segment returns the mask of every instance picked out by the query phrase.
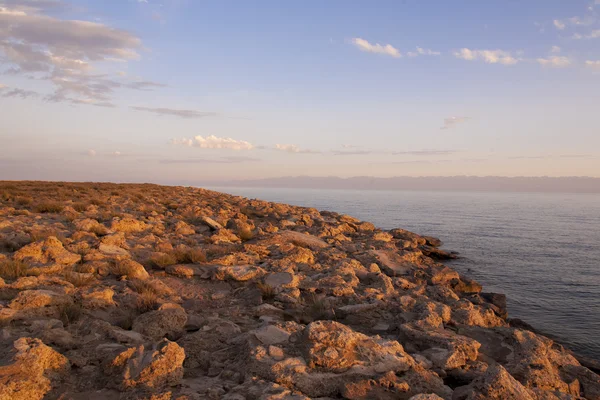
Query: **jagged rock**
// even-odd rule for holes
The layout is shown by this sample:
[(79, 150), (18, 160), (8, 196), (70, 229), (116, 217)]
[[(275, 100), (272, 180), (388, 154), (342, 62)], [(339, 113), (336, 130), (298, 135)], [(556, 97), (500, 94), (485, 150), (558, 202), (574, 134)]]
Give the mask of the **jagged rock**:
[(489, 367), (485, 374), (471, 383), (470, 385), (456, 389), (452, 398), (454, 400), (535, 400), (531, 392), (510, 375), (501, 365), (496, 364)]
[(112, 273), (119, 276), (125, 276), (130, 279), (138, 279), (145, 280), (149, 278), (150, 276), (142, 264), (130, 259), (124, 259), (115, 263), (115, 264), (112, 268)]
[(86, 218), (86, 219), (77, 220), (73, 222), (77, 230), (87, 232), (92, 232), (98, 235), (105, 235), (109, 233), (109, 231), (107, 227), (101, 224), (95, 219)]
[(82, 304), (84, 308), (93, 309), (109, 307), (115, 305), (113, 298), (115, 293), (113, 289), (109, 288), (90, 288), (81, 292)]
[(185, 352), (177, 343), (171, 342), (165, 339), (150, 346), (141, 345), (137, 347), (133, 347), (121, 353), (110, 363), (110, 367), (107, 371), (117, 379), (116, 383), (121, 390), (129, 390), (135, 388), (140, 388), (153, 391), (159, 390), (179, 384), (183, 376), (183, 364), (185, 357)]
[(213, 230), (219, 230), (223, 229), (223, 226), (217, 222), (210, 218), (205, 216), (203, 216), (200, 218), (203, 223)]
[(22, 261), (34, 264), (34, 266), (38, 266), (52, 263), (62, 267), (63, 266), (73, 265), (81, 260), (81, 256), (64, 249), (63, 245), (55, 236), (51, 236), (44, 240), (36, 242), (23, 247), (15, 253), (13, 257), (15, 260)]
[(141, 315), (134, 320), (132, 329), (155, 340), (161, 339), (167, 335), (173, 335), (183, 331), (187, 321), (187, 314), (183, 308), (176, 304), (164, 304), (157, 310), (148, 312)]
[(16, 310), (30, 310), (39, 311), (48, 307), (58, 307), (70, 304), (72, 304), (73, 300), (69, 295), (57, 293), (50, 290), (23, 290), (10, 302), (9, 307)]
[(215, 272), (213, 278), (219, 280), (228, 280), (228, 279), (236, 281), (247, 281), (263, 275), (264, 271), (260, 267), (250, 266), (219, 266)]
[(58, 353), (50, 347), (46, 346), (41, 340), (23, 337), (13, 343), (13, 349), (5, 354), (0, 361), (0, 400), (41, 400), (52, 388), (56, 384), (65, 377), (69, 370), (69, 363), (66, 357)]
[(116, 232), (131, 233), (141, 232), (149, 228), (144, 222), (137, 220), (133, 218), (124, 218), (122, 219), (113, 220), (111, 224), (111, 230)]

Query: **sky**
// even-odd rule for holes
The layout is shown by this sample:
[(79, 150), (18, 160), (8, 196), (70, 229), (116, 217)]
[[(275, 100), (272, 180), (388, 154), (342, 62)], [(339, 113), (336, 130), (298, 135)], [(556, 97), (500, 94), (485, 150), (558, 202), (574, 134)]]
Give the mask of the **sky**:
[(600, 177), (600, 0), (473, 0), (286, 1), (174, 0), (0, 0), (0, 179), (156, 182), (249, 179), (304, 175), (315, 176), (585, 176)]

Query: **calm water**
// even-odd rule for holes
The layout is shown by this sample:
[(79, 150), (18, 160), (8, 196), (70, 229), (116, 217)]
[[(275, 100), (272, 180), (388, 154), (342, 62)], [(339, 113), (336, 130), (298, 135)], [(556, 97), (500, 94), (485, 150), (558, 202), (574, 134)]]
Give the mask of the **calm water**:
[(238, 188), (214, 188), (232, 194), (344, 213), (373, 223), (382, 229), (403, 228), (417, 233), (439, 237), (444, 243), (444, 248), (460, 252), (463, 258), (451, 263), (454, 268), (482, 283), (486, 291), (505, 293), (508, 298), (510, 316), (523, 319), (541, 331), (555, 337), (576, 352), (600, 361), (600, 195), (576, 194), (442, 192), (278, 189)]

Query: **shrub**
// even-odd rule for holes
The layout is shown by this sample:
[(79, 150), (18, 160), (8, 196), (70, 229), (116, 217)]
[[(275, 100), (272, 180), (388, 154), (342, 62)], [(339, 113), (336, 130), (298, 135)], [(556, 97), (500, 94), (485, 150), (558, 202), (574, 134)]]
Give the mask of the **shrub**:
[(34, 211), (38, 213), (59, 213), (63, 211), (64, 207), (64, 205), (58, 202), (52, 201), (46, 201), (48, 202), (43, 202), (39, 203), (34, 207)]
[(22, 206), (26, 206), (30, 205), (33, 201), (34, 200), (30, 197), (24, 196), (17, 196), (15, 200), (18, 205)]
[(6, 260), (4, 261), (0, 261), (0, 276), (3, 278), (12, 279), (16, 279), (20, 277), (27, 276), (28, 265), (24, 262), (12, 260)]

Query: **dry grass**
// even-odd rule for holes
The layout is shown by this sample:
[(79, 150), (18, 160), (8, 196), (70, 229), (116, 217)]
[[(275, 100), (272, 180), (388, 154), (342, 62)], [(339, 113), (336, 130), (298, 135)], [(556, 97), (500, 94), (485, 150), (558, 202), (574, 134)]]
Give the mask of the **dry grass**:
[(177, 259), (174, 255), (165, 253), (151, 258), (150, 261), (154, 266), (161, 268), (165, 268), (168, 266), (177, 264)]
[(74, 203), (72, 206), (75, 211), (80, 212), (85, 212), (87, 209), (89, 205), (89, 204), (81, 202), (77, 202), (79, 203)]
[(94, 276), (75, 272), (69, 271), (64, 274), (63, 278), (72, 284), (76, 287), (83, 287), (88, 286), (95, 282), (96, 280)]
[(35, 205), (32, 210), (37, 213), (59, 213), (63, 211), (64, 210), (64, 206), (62, 203), (54, 201), (45, 201)]
[(0, 277), (7, 279), (16, 279), (22, 277), (27, 276), (28, 265), (24, 262), (11, 260), (7, 260), (3, 261), (0, 261)]
[(310, 293), (304, 298), (305, 311), (310, 320), (314, 321), (321, 320), (330, 320), (335, 318), (335, 313), (329, 302), (325, 300), (322, 296), (319, 296), (314, 293)]
[(0, 300), (5, 301), (9, 301), (13, 299), (18, 295), (19, 291), (18, 289), (8, 288), (2, 288), (0, 291)]
[(177, 261), (177, 263), (189, 264), (190, 263), (199, 263), (206, 262), (207, 260), (206, 254), (203, 249), (196, 247), (197, 248), (192, 248), (184, 250), (179, 249), (173, 250), (172, 254)]
[(62, 321), (65, 326), (67, 326), (77, 321), (81, 317), (83, 309), (81, 305), (76, 303), (66, 304), (62, 305), (59, 309), (60, 320)]
[(265, 283), (261, 282), (260, 282), (258, 283), (257, 284), (257, 288), (260, 290), (261, 294), (263, 300), (272, 300), (275, 296), (276, 295), (275, 291), (273, 287)]
[(156, 294), (149, 292), (144, 292), (137, 297), (135, 306), (138, 312), (144, 313), (158, 309), (160, 306), (159, 298)]

